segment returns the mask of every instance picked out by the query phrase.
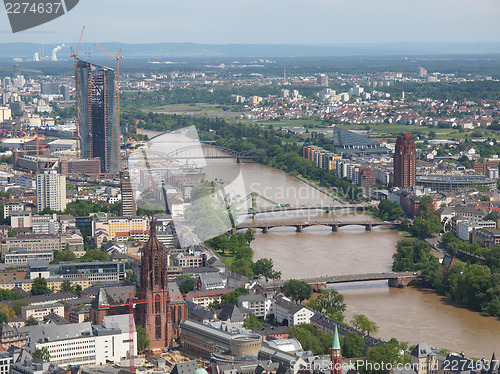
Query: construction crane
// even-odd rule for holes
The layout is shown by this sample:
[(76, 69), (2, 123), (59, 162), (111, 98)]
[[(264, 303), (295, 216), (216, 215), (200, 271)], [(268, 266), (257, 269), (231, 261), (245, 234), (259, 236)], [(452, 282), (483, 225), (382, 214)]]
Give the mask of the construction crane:
[[(124, 303), (123, 302), (114, 304), (114, 300), (107, 304), (99, 304), (99, 308), (107, 308), (128, 307), (129, 317), (129, 345), (130, 367), (130, 372), (135, 372), (134, 340), (133, 331), (135, 326), (134, 311), (137, 305), (161, 302), (165, 301), (184, 300), (188, 298), (188, 296), (174, 297), (164, 297), (152, 299), (143, 299), (136, 297), (140, 292), (136, 292), (136, 296), (135, 300), (132, 292), (130, 292), (128, 302)], [(220, 295), (220, 292), (208, 292), (203, 294), (206, 296), (213, 296)]]
[[(120, 129), (120, 83), (119, 78), (120, 74), (119, 69), (119, 60), (123, 58), (122, 54), (121, 56), (122, 49), (120, 48), (117, 55), (115, 55), (101, 46), (97, 44), (94, 45), (98, 47), (116, 59), (116, 64), (117, 68), (116, 69), (117, 73), (116, 73), (117, 95), (117, 123), (118, 129), (117, 134), (120, 134), (119, 127)], [(118, 160), (119, 164), (118, 166), (118, 170), (120, 170), (120, 157)]]
[(78, 112), (78, 101), (77, 66), (77, 58), (81, 42), (85, 28), (85, 24), (82, 29), (77, 47), (76, 52), (70, 47), (72, 52), (73, 53), (69, 56), (74, 58), (75, 83), (75, 104), (76, 126), (76, 141), (77, 139), (76, 149), (77, 157), (79, 156), (80, 150), (80, 136), (79, 132), (80, 126)]

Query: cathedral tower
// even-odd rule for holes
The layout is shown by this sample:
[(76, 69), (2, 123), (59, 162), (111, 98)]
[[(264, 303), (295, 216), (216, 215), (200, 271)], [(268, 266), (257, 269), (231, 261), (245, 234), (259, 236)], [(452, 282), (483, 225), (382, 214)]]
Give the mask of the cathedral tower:
[(144, 303), (139, 303), (138, 310), (136, 315), (138, 323), (145, 327), (150, 340), (150, 348), (156, 348), (171, 347), (174, 336), (174, 332), (171, 311), (171, 302), (169, 293), (167, 263), (164, 245), (156, 238), (156, 224), (153, 216), (151, 220), (150, 229), (150, 237), (142, 249), (140, 280), (137, 297), (139, 299), (148, 300)]

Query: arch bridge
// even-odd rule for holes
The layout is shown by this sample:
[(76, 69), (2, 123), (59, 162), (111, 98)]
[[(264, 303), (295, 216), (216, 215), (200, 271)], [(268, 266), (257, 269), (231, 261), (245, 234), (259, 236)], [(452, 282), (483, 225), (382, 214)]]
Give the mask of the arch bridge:
[(185, 159), (236, 159), (238, 164), (243, 159), (253, 159), (257, 158), (257, 153), (266, 151), (266, 149), (254, 149), (242, 151), (238, 151), (228, 148), (211, 144), (206, 144), (202, 143), (199, 145), (192, 145), (177, 149), (166, 154), (167, 158), (180, 160)]
[[(320, 291), (327, 288), (328, 284), (334, 284), (356, 282), (387, 280), (390, 287), (396, 287), (400, 288), (405, 287), (411, 282), (415, 280), (420, 280), (424, 278), (421, 272), (381, 272), (379, 273), (370, 273), (358, 274), (342, 275), (318, 277), (299, 279), (311, 285), (315, 291), (319, 292)], [(286, 281), (280, 280), (276, 280), (267, 283), (265, 286), (271, 288), (282, 287)]]
[(247, 224), (243, 224), (236, 227), (231, 230), (232, 233), (236, 233), (238, 229), (260, 229), (263, 233), (267, 233), (271, 229), (277, 227), (295, 227), (298, 233), (302, 232), (304, 228), (315, 226), (326, 226), (331, 227), (332, 232), (337, 232), (341, 227), (348, 226), (364, 226), (366, 231), (372, 231), (372, 228), (378, 226), (383, 226), (394, 225), (399, 226), (401, 222), (397, 221), (373, 222), (369, 221), (353, 222), (348, 222), (334, 221), (332, 222), (310, 222), (288, 223), (275, 223), (267, 224), (269, 223)]

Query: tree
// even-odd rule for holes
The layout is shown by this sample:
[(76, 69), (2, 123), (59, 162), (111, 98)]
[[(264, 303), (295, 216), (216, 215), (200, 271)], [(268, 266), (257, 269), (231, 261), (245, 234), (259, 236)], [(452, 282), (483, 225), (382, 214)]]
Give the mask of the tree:
[(11, 230), (7, 232), (8, 236), (9, 237), (13, 237), (17, 236), (18, 232), (14, 229)]
[(253, 270), (254, 276), (258, 277), (259, 276), (261, 275), (265, 277), (267, 283), (269, 279), (277, 279), (281, 278), (281, 272), (273, 270), (273, 263), (272, 259), (263, 258), (258, 260), (253, 264)]
[(244, 234), (244, 236), (248, 245), (249, 244), (255, 239), (255, 236), (253, 230), (250, 228), (248, 228)]
[(290, 297), (294, 300), (298, 301), (299, 303), (309, 298), (312, 294), (313, 290), (312, 286), (304, 281), (297, 280), (291, 279), (284, 283), (284, 292), (286, 296)]
[(496, 222), (497, 220), (497, 215), (496, 217), (495, 213), (491, 212), (487, 214), (483, 217), (484, 222), (485, 221), (492, 221)]
[(422, 197), (420, 204), (419, 213), (415, 219), (411, 229), (412, 234), (417, 237), (423, 239), (430, 237), (434, 234), (439, 233), (442, 229), (442, 225), (439, 219), (435, 213), (432, 197), (425, 195), (427, 196)]
[(25, 324), (27, 326), (29, 326), (38, 325), (38, 321), (32, 316), (30, 316), (26, 319)]
[(195, 281), (192, 279), (187, 279), (179, 286), (179, 290), (182, 294), (186, 294), (189, 292), (193, 291), (196, 287)]
[(365, 345), (364, 340), (361, 336), (354, 332), (349, 332), (342, 340), (341, 344), (342, 350), (342, 356), (349, 358), (359, 357), (363, 356), (364, 350)]
[(54, 259), (51, 263), (57, 264), (62, 261), (75, 262), (77, 261), (77, 258), (74, 252), (70, 250), (66, 250), (60, 251), (55, 250), (54, 253)]
[(343, 314), (346, 309), (346, 305), (344, 302), (344, 296), (334, 289), (328, 290), (322, 290), (318, 297), (312, 302), (308, 304), (311, 308), (329, 316), (329, 317), (338, 321), (342, 322), (344, 317)]
[(465, 268), (462, 274), (459, 275), (453, 290), (453, 297), (459, 304), (473, 309), (477, 311), (481, 311), (481, 306), (484, 301), (486, 295), (486, 291), (492, 286), (492, 277), (491, 270), (485, 265), (474, 264)]
[(17, 316), (21, 316), (21, 309), (23, 306), (27, 306), (31, 304), (30, 303), (26, 301), (15, 301), (12, 306), (12, 309), (16, 317)]
[(403, 353), (407, 348), (407, 343), (399, 343), (396, 339), (392, 338), (387, 344), (383, 344), (372, 347), (368, 352), (366, 356), (366, 365), (362, 366), (360, 371), (364, 374), (386, 374), (387, 372), (386, 367), (382, 363), (386, 365), (390, 364), (394, 367), (398, 364), (405, 364), (409, 362), (409, 356)]
[(369, 335), (377, 332), (378, 330), (378, 326), (372, 321), (368, 319), (365, 315), (361, 314), (357, 314), (352, 321), (352, 325), (358, 330), (362, 332), (366, 335)]
[(400, 216), (404, 215), (404, 212), (400, 205), (387, 199), (381, 199), (378, 206), (379, 212), (379, 217), (384, 220), (389, 220), (391, 221), (396, 219)]
[(82, 289), (81, 285), (77, 284), (74, 288), (74, 292), (79, 296), (77, 297), (80, 297), (82, 290)]
[(247, 329), (252, 330), (258, 329), (263, 327), (263, 326), (259, 319), (252, 313), (250, 313), (249, 316), (244, 319), (243, 323), (243, 327)]
[(8, 322), (8, 318), (9, 318), (7, 314), (3, 312), (0, 312), (0, 323), (2, 324), (6, 324)]
[(46, 362), (50, 362), (50, 353), (47, 347), (42, 347), (44, 348), (39, 348), (34, 351), (32, 355), (34, 359), (35, 358), (38, 358)]
[(393, 256), (393, 271), (417, 271), (425, 269), (430, 264), (437, 264), (438, 260), (430, 253), (431, 249), (430, 245), (423, 240), (410, 238), (412, 239), (403, 239), (399, 241), (396, 248), (396, 252)]
[(91, 248), (86, 251), (85, 255), (80, 258), (78, 262), (85, 262), (104, 261), (108, 261), (108, 257), (106, 253), (100, 250)]
[(237, 305), (238, 301), (237, 301), (239, 296), (244, 295), (246, 295), (250, 292), (246, 289), (241, 287), (229, 293), (222, 295), (221, 300), (221, 307), (228, 303), (235, 305)]
[(253, 275), (252, 265), (253, 265), (251, 260), (247, 259), (238, 259), (234, 261), (233, 261), (230, 268), (232, 272), (243, 275), (249, 278), (252, 278), (254, 274)]
[(130, 270), (126, 272), (126, 277), (124, 278), (130, 282), (135, 283), (137, 279), (137, 275), (136, 274), (133, 270)]
[(314, 355), (326, 354), (331, 352), (331, 348), (333, 339), (333, 335), (327, 335), (322, 331), (318, 329), (311, 324), (300, 324), (289, 327), (289, 336), (292, 338), (296, 338), (300, 342), (302, 346), (305, 351), (312, 351)]
[(42, 278), (36, 278), (33, 282), (31, 290), (31, 294), (34, 295), (40, 295), (49, 294), (51, 293), (51, 289), (47, 286), (47, 281), (45, 278), (41, 277)]
[(150, 341), (147, 333), (145, 328), (144, 327), (140, 325), (136, 325), (137, 339), (137, 348), (140, 353), (149, 347)]
[(68, 280), (64, 280), (61, 285), (61, 289), (59, 289), (63, 292), (74, 292), (74, 288), (70, 281)]

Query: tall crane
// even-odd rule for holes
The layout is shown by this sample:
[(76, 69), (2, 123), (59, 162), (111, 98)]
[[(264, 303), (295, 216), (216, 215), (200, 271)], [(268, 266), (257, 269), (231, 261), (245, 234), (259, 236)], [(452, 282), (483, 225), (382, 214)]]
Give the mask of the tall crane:
[[(117, 117), (118, 117), (117, 121), (118, 131), (114, 133), (116, 133), (119, 137), (120, 131), (119, 132), (120, 125), (120, 86), (119, 79), (120, 75), (119, 68), (119, 62), (123, 57), (122, 53), (122, 49), (119, 50), (117, 55), (114, 54), (107, 50), (103, 47), (97, 44), (94, 45), (98, 47), (116, 59), (117, 71), (116, 77), (117, 87)], [(119, 164), (118, 166), (118, 170), (120, 170), (120, 156), (118, 159)]]
[(79, 132), (80, 126), (78, 112), (78, 98), (77, 75), (77, 58), (81, 42), (85, 28), (85, 24), (82, 29), (77, 47), (76, 52), (70, 47), (72, 52), (73, 53), (69, 56), (74, 58), (75, 81), (75, 103), (76, 125), (76, 141), (77, 139), (76, 149), (77, 157), (79, 156), (80, 148), (80, 136)]
[[(139, 294), (142, 292), (136, 292), (135, 297), (132, 291), (129, 295), (129, 300), (126, 302), (114, 300), (104, 305), (99, 303), (99, 308), (120, 308), (127, 307), (129, 315), (129, 357), (130, 371), (135, 372), (134, 340), (133, 331), (135, 328), (135, 320), (134, 315), (136, 308), (136, 306), (155, 302), (172, 301), (181, 299), (185, 300), (193, 296), (184, 295), (180, 297), (175, 297), (169, 296), (152, 299), (140, 298)], [(210, 291), (203, 294), (206, 296), (216, 296), (220, 295), (220, 292), (210, 292)]]

